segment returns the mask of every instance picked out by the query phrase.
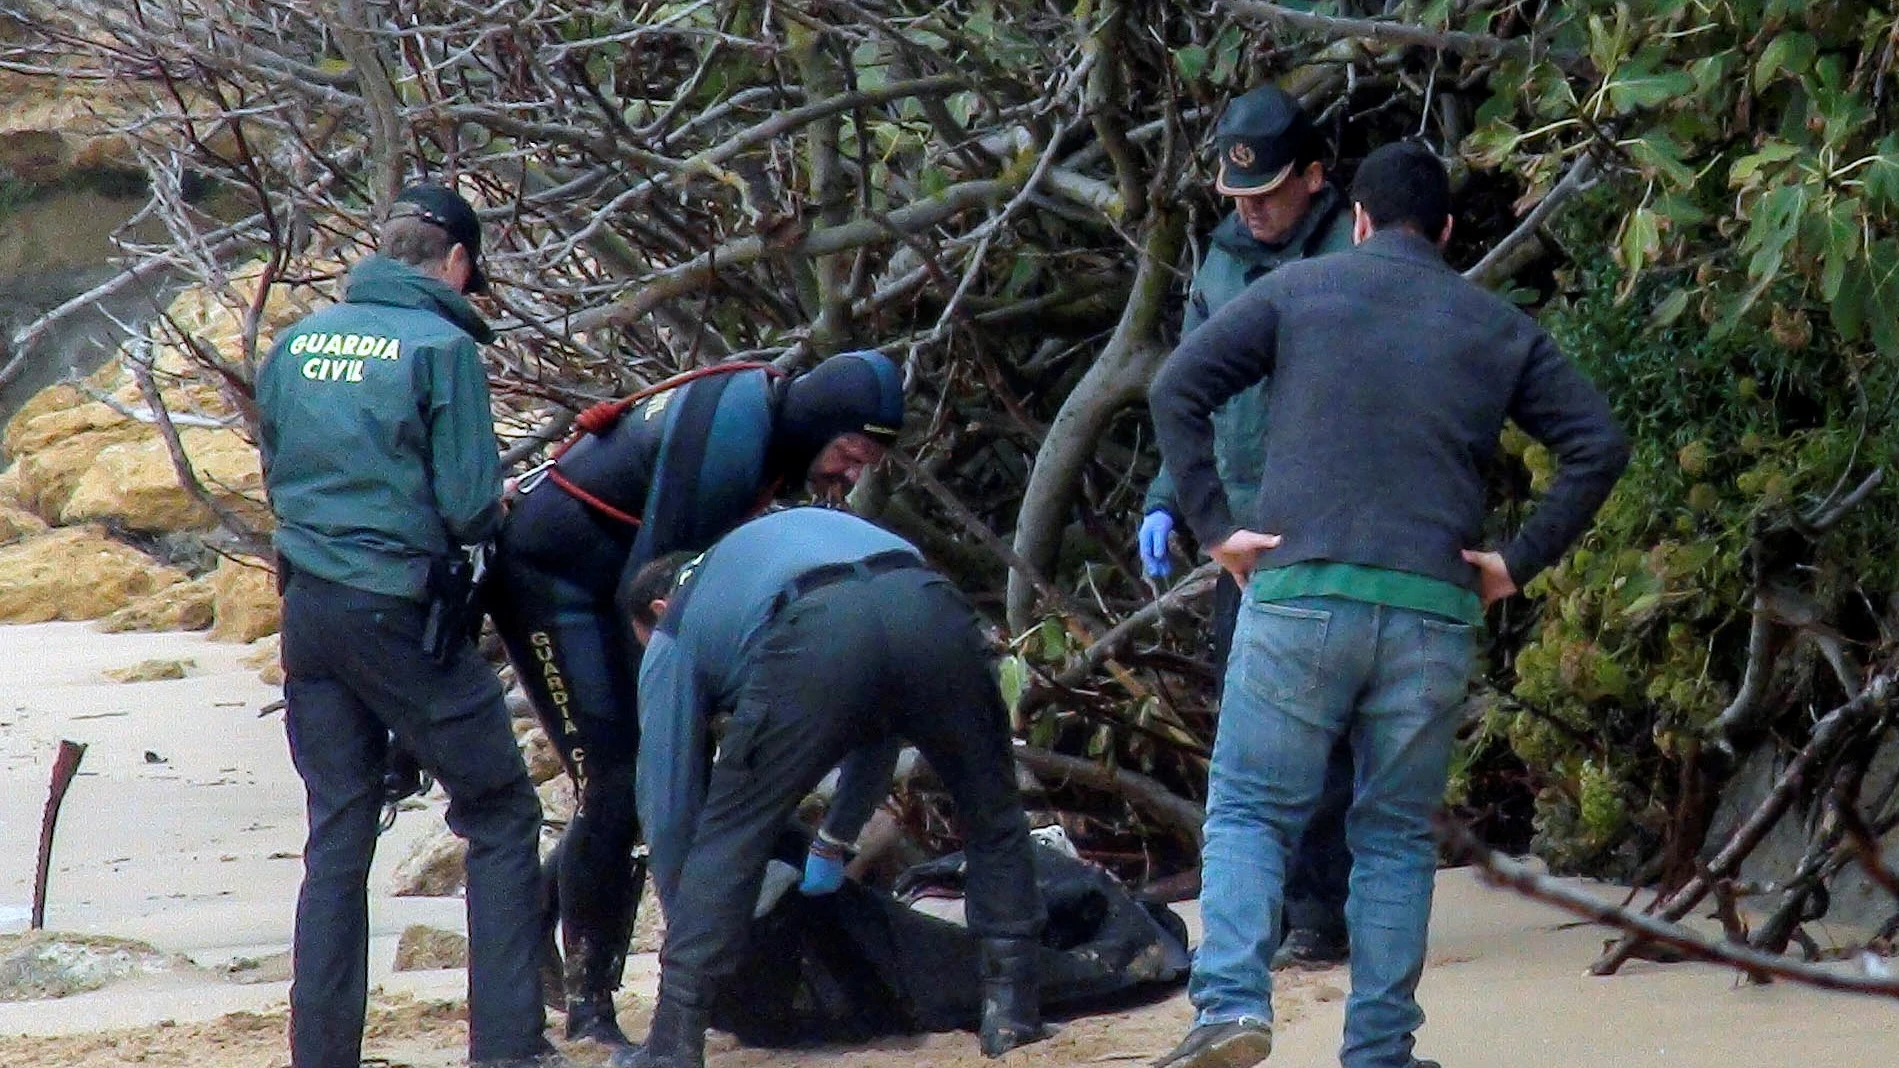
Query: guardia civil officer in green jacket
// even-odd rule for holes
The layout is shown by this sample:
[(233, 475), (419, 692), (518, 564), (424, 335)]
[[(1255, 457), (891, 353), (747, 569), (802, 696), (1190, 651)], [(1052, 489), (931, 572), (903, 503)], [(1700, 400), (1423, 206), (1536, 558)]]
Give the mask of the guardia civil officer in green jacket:
[(283, 634), (288, 744), (307, 793), (308, 833), (295, 927), (289, 1028), (292, 1068), (359, 1068), (366, 1003), (368, 923), (366, 885), (377, 836), (390, 734), (448, 791), (447, 824), (467, 841), (470, 1063), (484, 1066), (550, 1064), (537, 967), (540, 932), (537, 842), (541, 810), (512, 737), (498, 682), (464, 631), (436, 649), (424, 649), (428, 615), (447, 562), (493, 535), (500, 521), (501, 474), (486, 378), (477, 348), (494, 335), (463, 295), (485, 289), (478, 218), (466, 201), (446, 187), (426, 185), (403, 190), (378, 236), (378, 251), (350, 271), (342, 303), (308, 316), (278, 336), (256, 382), (262, 448), (284, 593)]
[[(1219, 162), (1215, 190), (1233, 200), (1233, 210), (1212, 233), (1208, 251), (1193, 276), (1182, 335), (1192, 333), (1231, 299), (1284, 263), (1352, 249), (1352, 212), (1324, 169), (1325, 140), (1295, 99), (1274, 85), (1263, 85), (1231, 101), (1215, 128), (1215, 145)], [(1344, 817), (1351, 798), (1350, 750), (1340, 746), (1325, 793), (1290, 872), (1286, 892), (1286, 936), (1273, 965), (1325, 966), (1343, 959), (1347, 951), (1344, 912), (1351, 862), (1344, 835)], [(1265, 381), (1234, 396), (1212, 418), (1217, 472), (1238, 514), (1249, 514), (1261, 483), (1267, 422)], [(1146, 573), (1159, 578), (1170, 573), (1169, 539), (1181, 516), (1171, 472), (1164, 464), (1148, 490), (1137, 544)], [(1216, 669), (1223, 675), (1241, 599), (1238, 583), (1222, 571), (1213, 598), (1213, 654)]]

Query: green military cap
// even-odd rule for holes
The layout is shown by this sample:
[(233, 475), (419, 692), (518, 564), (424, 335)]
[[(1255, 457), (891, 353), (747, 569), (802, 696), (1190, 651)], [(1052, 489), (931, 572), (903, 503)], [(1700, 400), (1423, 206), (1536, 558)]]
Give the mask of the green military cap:
[(1274, 85), (1262, 85), (1232, 100), (1215, 129), (1215, 144), (1220, 160), (1216, 189), (1222, 195), (1245, 196), (1271, 192), (1289, 177), (1298, 159), (1318, 136), (1317, 129), (1294, 98)]

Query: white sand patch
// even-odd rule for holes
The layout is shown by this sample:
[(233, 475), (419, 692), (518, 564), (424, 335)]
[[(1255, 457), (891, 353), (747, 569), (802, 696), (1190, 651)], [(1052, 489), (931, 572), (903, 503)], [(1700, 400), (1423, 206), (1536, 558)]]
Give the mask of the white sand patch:
[[(49, 896), (48, 926), (63, 934), (129, 937), (192, 963), (58, 999), (0, 1004), (0, 1065), (12, 1068), (283, 1068), (286, 1056), (280, 955), (288, 949), (303, 830), (302, 790), (288, 759), (280, 716), (257, 711), (279, 695), (240, 663), (248, 647), (208, 642), (201, 634), (101, 634), (82, 623), (0, 628), (0, 925), (23, 926), (51, 759), (61, 737), (90, 745), (61, 823)], [(1439, 880), (1418, 1053), (1454, 1068), (1717, 1068), (1794, 1065), (1883, 1068), (1898, 1062), (1899, 1004), (1788, 986), (1742, 987), (1725, 968), (1633, 962), (1614, 978), (1584, 974), (1608, 934), (1509, 893), (1481, 886), (1467, 871), (1448, 871)], [(372, 882), (372, 980), (379, 988), (365, 1053), (419, 1068), (459, 1066), (467, 1035), (457, 1007), (465, 975), (456, 969), (391, 974), (397, 936), (410, 922), (461, 931), (460, 900), (388, 897), (389, 871), (416, 839), (440, 825), (440, 793), (421, 810), (403, 812), (380, 850)], [(1184, 994), (1158, 1004), (1070, 1021), (1058, 1037), (992, 1062), (981, 1057), (970, 1034), (890, 1038), (866, 1046), (794, 1052), (737, 1049), (729, 1038), (714, 1037), (709, 1068), (968, 1068), (1143, 1064), (1175, 1044), (1191, 1018)], [(1268, 1067), (1336, 1065), (1348, 973), (1336, 970), (1281, 978), (1277, 1046)], [(628, 1031), (642, 1034), (656, 988), (656, 960), (647, 953), (632, 958), (619, 999)], [(156, 657), (192, 658), (199, 672), (179, 680), (132, 684), (108, 683), (99, 672)], [(578, 1047), (577, 1064), (600, 1065), (604, 1051)], [(1198, 910), (1180, 909), (1197, 933)]]

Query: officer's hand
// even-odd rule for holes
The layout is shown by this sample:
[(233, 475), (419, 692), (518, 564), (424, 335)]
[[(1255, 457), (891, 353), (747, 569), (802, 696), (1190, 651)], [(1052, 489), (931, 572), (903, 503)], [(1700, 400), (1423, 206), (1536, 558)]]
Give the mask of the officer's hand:
[(1156, 509), (1145, 516), (1139, 528), (1138, 537), (1138, 551), (1146, 574), (1151, 577), (1167, 577), (1171, 571), (1171, 562), (1169, 554), (1169, 539), (1175, 524), (1173, 517), (1166, 509)]
[(1260, 553), (1276, 548), (1281, 542), (1281, 536), (1274, 534), (1266, 534), (1239, 528), (1219, 545), (1208, 550), (1210, 556), (1243, 586), (1249, 579)]
[(814, 841), (805, 861), (803, 877), (799, 887), (800, 893), (806, 896), (821, 896), (831, 894), (839, 889), (845, 877), (846, 858), (842, 849), (820, 841)]

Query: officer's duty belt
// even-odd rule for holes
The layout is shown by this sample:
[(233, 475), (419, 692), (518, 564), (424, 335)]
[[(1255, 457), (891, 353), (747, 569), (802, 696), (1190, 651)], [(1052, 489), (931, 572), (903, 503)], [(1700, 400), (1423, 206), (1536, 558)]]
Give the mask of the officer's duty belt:
[(906, 569), (923, 569), (928, 565), (914, 553), (903, 550), (887, 550), (854, 562), (823, 565), (805, 572), (792, 579), (774, 599), (771, 614), (775, 615), (787, 605), (818, 589), (850, 579), (865, 579), (888, 572)]

